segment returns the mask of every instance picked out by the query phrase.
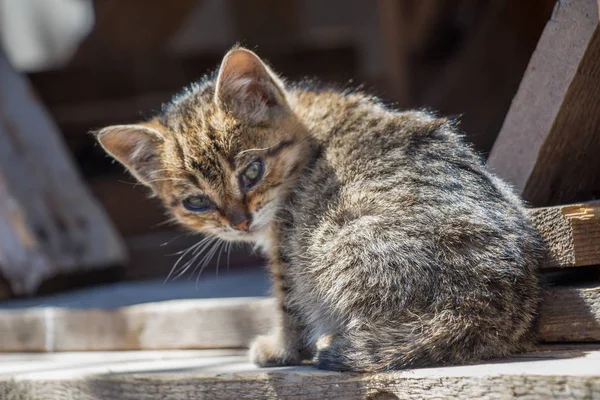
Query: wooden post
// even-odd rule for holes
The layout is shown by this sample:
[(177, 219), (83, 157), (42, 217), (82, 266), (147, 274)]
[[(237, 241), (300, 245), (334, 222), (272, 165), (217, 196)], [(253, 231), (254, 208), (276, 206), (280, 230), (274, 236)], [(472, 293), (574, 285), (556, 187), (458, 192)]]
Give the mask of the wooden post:
[(600, 93), (600, 34), (598, 25), (599, 7), (597, 0), (557, 1), (552, 18), (547, 24), (522, 81), (488, 161), (489, 166), (500, 176), (514, 184), (525, 199), (535, 206), (544, 206), (583, 201), (600, 198)]
[(107, 217), (81, 180), (53, 122), (36, 98), (27, 81), (14, 70), (5, 56), (0, 52), (0, 271), (8, 281), (14, 294), (21, 295), (33, 293), (44, 279), (62, 273), (100, 268), (125, 262), (124, 246)]

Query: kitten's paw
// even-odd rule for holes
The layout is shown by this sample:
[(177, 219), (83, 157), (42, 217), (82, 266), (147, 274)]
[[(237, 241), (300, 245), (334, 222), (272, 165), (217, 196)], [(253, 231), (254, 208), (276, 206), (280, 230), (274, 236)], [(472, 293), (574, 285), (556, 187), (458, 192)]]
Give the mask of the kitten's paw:
[(253, 363), (261, 367), (269, 367), (293, 365), (297, 365), (301, 363), (301, 359), (300, 352), (296, 349), (286, 349), (281, 342), (277, 335), (263, 335), (257, 337), (253, 342), (249, 350), (250, 359)]

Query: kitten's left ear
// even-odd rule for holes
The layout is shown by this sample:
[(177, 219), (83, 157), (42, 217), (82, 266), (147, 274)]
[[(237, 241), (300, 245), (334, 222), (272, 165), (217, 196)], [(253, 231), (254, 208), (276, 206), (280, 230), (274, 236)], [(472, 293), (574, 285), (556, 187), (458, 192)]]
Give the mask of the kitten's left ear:
[(123, 165), (143, 184), (149, 186), (154, 176), (155, 172), (161, 169), (161, 148), (164, 142), (162, 134), (150, 124), (139, 124), (137, 125), (118, 125), (105, 128), (96, 133), (96, 137), (98, 141), (107, 152)]
[(228, 52), (222, 61), (217, 80), (215, 95), (215, 101), (220, 108), (231, 111), (239, 116), (260, 122), (284, 113), (289, 109), (285, 96), (285, 90), (281, 81), (255, 53), (242, 48), (237, 48)]

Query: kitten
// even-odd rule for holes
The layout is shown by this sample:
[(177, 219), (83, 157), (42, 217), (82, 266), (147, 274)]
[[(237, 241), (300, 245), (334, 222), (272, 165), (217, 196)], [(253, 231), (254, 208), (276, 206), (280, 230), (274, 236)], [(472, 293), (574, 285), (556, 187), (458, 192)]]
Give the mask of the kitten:
[(272, 335), (257, 337), (250, 349), (251, 360), (260, 366), (293, 365), (312, 358), (318, 368), (331, 370), (374, 371), (462, 363), (502, 356), (527, 349), (534, 342), (533, 325), (539, 300), (537, 271), (541, 256), (541, 242), (525, 218), (522, 204), (505, 183), (486, 171), (481, 159), (463, 141), (452, 122), (421, 111), (395, 112), (363, 93), (287, 85), (254, 53), (238, 46), (225, 55), (217, 75), (208, 78), (182, 92), (152, 120), (134, 125), (111, 126), (96, 135), (104, 149), (129, 169), (138, 180), (151, 188), (180, 223), (195, 231), (230, 241), (251, 242), (261, 247), (267, 255), (280, 311), (280, 323)]

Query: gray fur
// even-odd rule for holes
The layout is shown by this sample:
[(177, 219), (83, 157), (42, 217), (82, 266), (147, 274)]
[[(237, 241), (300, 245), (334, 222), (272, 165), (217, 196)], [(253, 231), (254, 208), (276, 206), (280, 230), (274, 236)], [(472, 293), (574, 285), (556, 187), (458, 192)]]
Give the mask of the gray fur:
[(319, 104), (319, 94), (295, 93), (299, 97), (315, 97), (298, 103), (311, 104), (311, 109), (297, 112), (311, 117), (305, 122), (322, 152), (292, 193), (288, 205), (282, 209), (281, 217), (291, 221), (282, 232), (282, 249), (289, 261), (290, 292), (288, 301), (308, 327), (308, 341), (314, 343), (320, 334), (333, 335), (331, 345), (317, 352), (316, 363), (319, 368), (338, 370), (373, 371), (461, 363), (501, 356), (526, 349), (533, 342), (532, 328), (538, 304), (538, 269), (541, 245), (538, 237), (528, 224), (521, 203), (508, 186), (488, 172), (480, 159), (463, 140), (452, 123), (420, 111), (399, 112), (387, 110), (372, 100), (359, 95), (339, 96), (336, 105), (329, 96), (325, 105)]
[[(251, 359), (260, 366), (295, 364), (312, 357), (319, 368), (334, 370), (373, 371), (463, 363), (503, 356), (526, 349), (534, 342), (533, 327), (539, 300), (537, 271), (542, 253), (541, 240), (528, 224), (521, 202), (508, 186), (486, 170), (481, 158), (466, 144), (452, 122), (422, 111), (394, 111), (364, 93), (314, 89), (305, 85), (285, 85), (249, 51), (235, 48), (226, 58), (229, 77), (223, 84), (227, 99), (251, 99), (250, 106), (229, 107), (215, 96), (215, 78), (210, 78), (184, 92), (147, 126), (162, 138), (158, 144), (141, 148), (142, 140), (130, 141), (132, 129), (139, 136), (150, 129), (137, 127), (103, 130), (98, 137), (104, 147), (135, 173), (141, 168), (136, 158), (162, 164), (154, 176), (168, 176), (148, 183), (181, 223), (200, 232), (262, 242), (267, 249), (276, 295), (281, 305), (280, 325), (272, 335), (258, 337), (251, 348)], [(228, 225), (228, 207), (246, 211), (254, 221), (264, 203), (276, 208), (269, 226), (259, 232), (234, 232)], [(244, 171), (246, 151), (261, 152), (267, 160), (264, 182), (245, 194), (237, 185), (239, 171)], [(193, 214), (181, 207), (181, 199), (202, 189), (217, 203), (211, 213)], [(126, 156), (132, 146), (138, 146), (135, 158)]]

